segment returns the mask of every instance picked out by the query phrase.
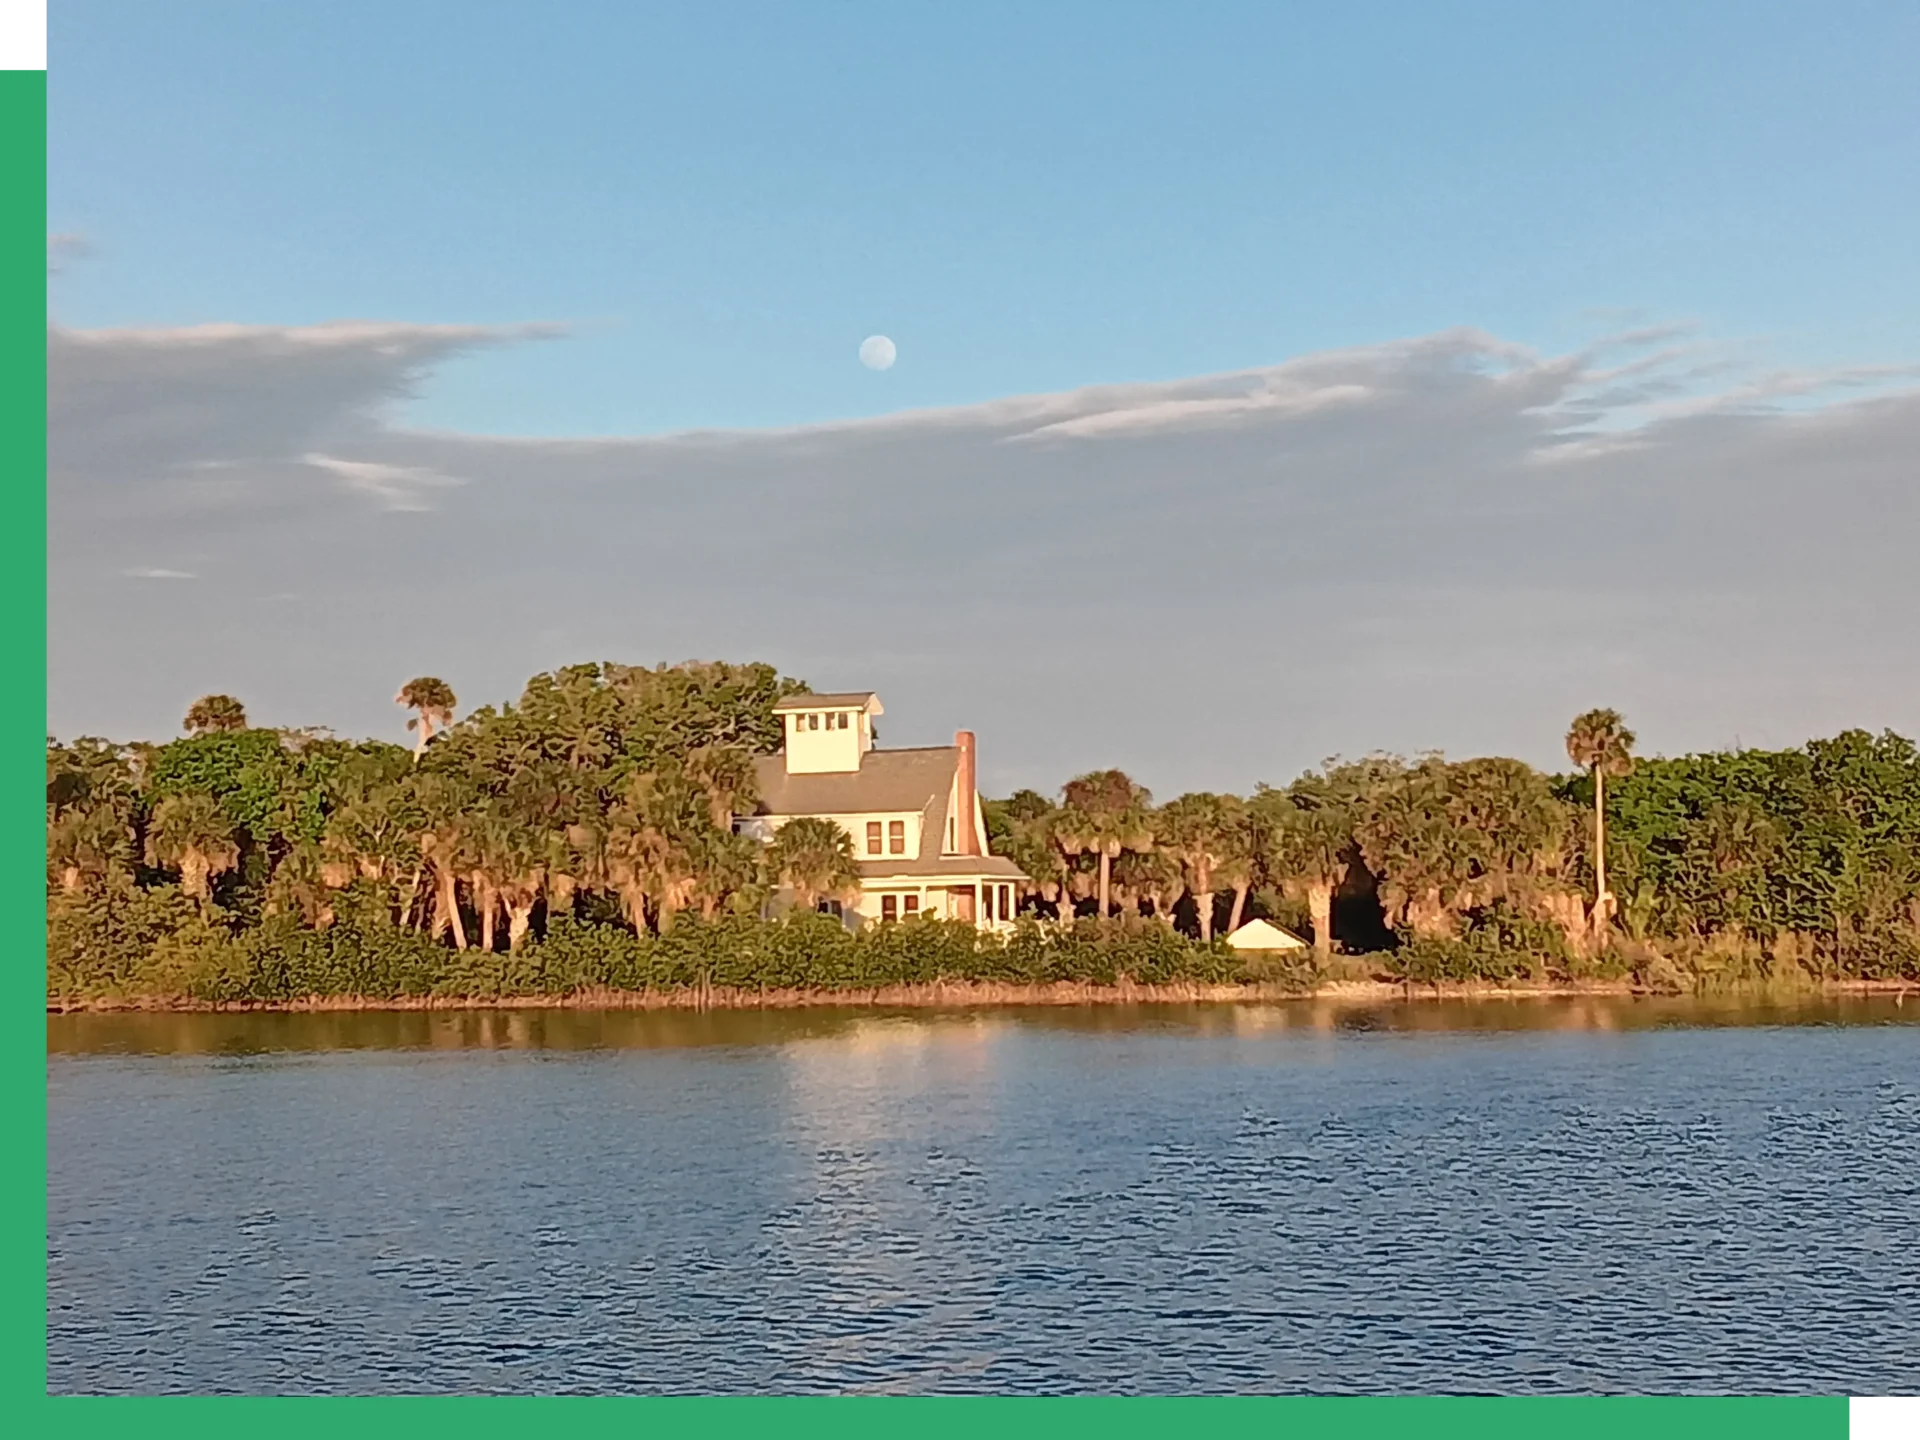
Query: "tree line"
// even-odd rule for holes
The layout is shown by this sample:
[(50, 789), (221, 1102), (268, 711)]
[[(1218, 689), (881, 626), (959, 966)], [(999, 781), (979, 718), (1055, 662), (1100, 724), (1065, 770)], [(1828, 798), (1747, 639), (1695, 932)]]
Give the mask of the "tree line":
[[(829, 822), (791, 822), (768, 848), (732, 832), (755, 801), (753, 758), (780, 745), (774, 702), (807, 688), (763, 664), (580, 665), (532, 677), (518, 701), (457, 717), (457, 698), (443, 680), (420, 676), (400, 689), (414, 745), (342, 740), (324, 731), (255, 728), (232, 696), (205, 696), (187, 712), (184, 737), (160, 744), (48, 739), (49, 990), (61, 995), (273, 988), (264, 976), (294, 953), (332, 956), (307, 978), (347, 994), (395, 956), (383, 985), (489, 988), (553, 962), (568, 984), (676, 984), (779, 948), (761, 929), (791, 927), (831, 961), (781, 962), (783, 975), (863, 973), (865, 943), (887, 974), (915, 972), (910, 940), (835, 936), (803, 915), (763, 919), (783, 892), (805, 911), (856, 886), (852, 840)], [(1054, 944), (1078, 926), (1077, 966), (1104, 973), (1125, 962), (1215, 976), (1233, 972), (1217, 938), (1257, 914), (1292, 927), (1312, 942), (1311, 974), (1387, 973), (1410, 979), (1624, 976), (1670, 985), (1775, 974), (1920, 978), (1920, 758), (1905, 738), (1851, 731), (1795, 749), (1641, 759), (1620, 715), (1596, 709), (1568, 727), (1568, 771), (1548, 775), (1514, 759), (1368, 756), (1239, 795), (1190, 792), (1161, 804), (1121, 770), (1089, 771), (1050, 796), (1027, 790), (985, 804), (991, 847), (1020, 866), (1028, 946)], [(991, 938), (932, 941), (935, 922), (917, 921), (922, 950), (970, 973), (999, 964)], [(593, 981), (561, 954), (599, 956)], [(1020, 974), (1052, 973), (1033, 949)]]

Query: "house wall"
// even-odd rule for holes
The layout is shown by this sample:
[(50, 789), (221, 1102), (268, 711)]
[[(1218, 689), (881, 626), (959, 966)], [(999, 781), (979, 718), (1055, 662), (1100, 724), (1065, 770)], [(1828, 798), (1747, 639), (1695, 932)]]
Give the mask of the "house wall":
[[(951, 894), (956, 882), (945, 878), (931, 882), (924, 877), (873, 877), (864, 881), (862, 892), (846, 912), (856, 924), (882, 923), (885, 918), (884, 896), (892, 896), (895, 901), (895, 919), (907, 919), (906, 897), (911, 894), (918, 902), (914, 913), (923, 917), (942, 919), (961, 919), (963, 906), (959, 897)], [(982, 927), (998, 931), (1011, 929), (1016, 900), (1010, 882), (999, 880), (976, 881), (976, 895), (980, 888), (992, 892), (993, 903), (990, 915), (976, 897), (974, 922)], [(1007, 921), (999, 919), (999, 891), (1006, 888)]]
[[(924, 822), (922, 811), (904, 812), (870, 812), (812, 817), (830, 820), (852, 837), (855, 859), (862, 861), (919, 858)], [(738, 827), (741, 833), (769, 843), (780, 827), (792, 819), (801, 817), (780, 816), (743, 818)], [(896, 823), (902, 827), (904, 846), (898, 853), (891, 849), (891, 828)], [(870, 850), (868, 826), (879, 824), (881, 846), (878, 852)]]
[(872, 745), (871, 717), (862, 711), (841, 708), (833, 710), (787, 712), (784, 716), (785, 769), (791, 774), (852, 773), (859, 770), (861, 757)]

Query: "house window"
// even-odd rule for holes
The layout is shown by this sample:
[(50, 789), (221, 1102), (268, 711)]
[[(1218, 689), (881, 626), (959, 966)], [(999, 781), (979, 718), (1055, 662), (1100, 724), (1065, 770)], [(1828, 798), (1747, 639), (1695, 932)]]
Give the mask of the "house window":
[(883, 923), (895, 921), (898, 917), (897, 896), (890, 894), (881, 896), (881, 918)]
[(807, 715), (808, 727), (809, 731), (817, 731), (820, 727), (820, 716), (816, 713)]
[(904, 821), (888, 821), (888, 847), (890, 855), (905, 855), (905, 828)]
[(848, 728), (848, 717), (846, 713), (842, 712), (836, 716), (836, 729), (844, 730)]
[(997, 912), (999, 920), (1006, 921), (1010, 919), (1010, 886), (1001, 885), (997, 887)]
[(904, 914), (909, 917), (916, 915), (919, 909), (920, 897), (916, 894), (907, 894), (903, 900), (903, 906)]
[(882, 852), (882, 826), (880, 821), (866, 823), (866, 847), (868, 855), (879, 856)]

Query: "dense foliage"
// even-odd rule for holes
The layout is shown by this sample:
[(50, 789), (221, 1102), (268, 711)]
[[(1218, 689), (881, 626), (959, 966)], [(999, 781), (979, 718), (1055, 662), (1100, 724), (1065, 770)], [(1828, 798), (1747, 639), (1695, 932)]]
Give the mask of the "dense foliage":
[[(692, 664), (652, 669), (605, 664), (534, 676), (517, 702), (456, 719), (453, 691), (432, 676), (408, 681), (397, 700), (413, 711), (414, 747), (253, 728), (232, 696), (196, 701), (182, 738), (160, 745), (48, 740), (49, 995), (282, 1001), (311, 996), (534, 996), (612, 989), (839, 989), (952, 980), (1306, 984), (1364, 973), (1415, 982), (1626, 977), (1661, 988), (1769, 978), (1920, 978), (1920, 756), (1905, 738), (1851, 731), (1795, 750), (1634, 759), (1631, 733), (1611, 710), (1579, 716), (1566, 739), (1575, 774), (1551, 777), (1515, 760), (1369, 757), (1240, 796), (1192, 793), (1161, 805), (1122, 771), (1095, 771), (1067, 782), (1056, 800), (1028, 790), (986, 805), (992, 846), (1026, 872), (1021, 925), (1006, 939), (928, 920), (850, 932), (811, 910), (855, 883), (851, 848), (831, 824), (795, 823), (769, 848), (734, 834), (733, 817), (754, 802), (752, 757), (778, 747), (777, 699), (805, 688), (763, 665)], [(1215, 938), (1255, 914), (1273, 917), (1314, 941), (1299, 961), (1238, 958)]]

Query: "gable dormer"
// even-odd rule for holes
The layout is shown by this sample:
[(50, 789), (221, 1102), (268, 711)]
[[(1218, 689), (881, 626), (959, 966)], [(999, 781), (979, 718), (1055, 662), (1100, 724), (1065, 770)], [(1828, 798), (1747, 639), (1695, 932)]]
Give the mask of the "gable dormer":
[(784, 763), (786, 774), (858, 773), (863, 755), (873, 748), (873, 718), (885, 712), (873, 692), (831, 694), (805, 694), (786, 697), (775, 703), (774, 711), (782, 722)]

